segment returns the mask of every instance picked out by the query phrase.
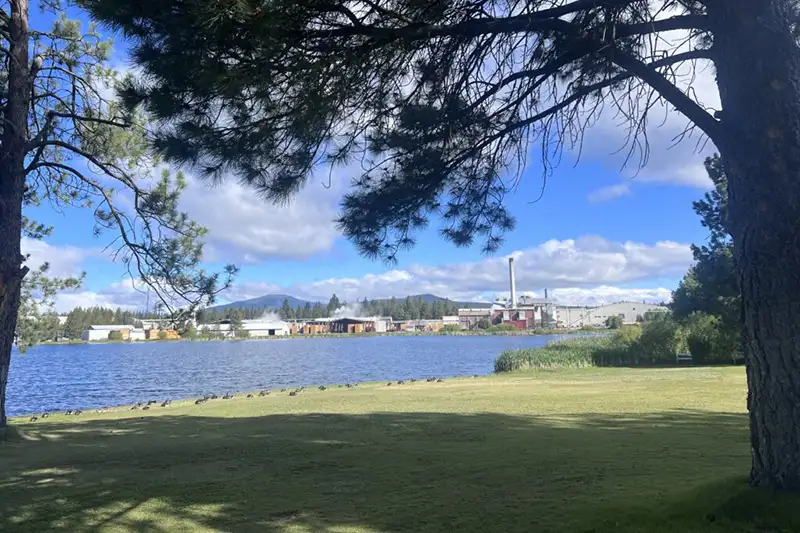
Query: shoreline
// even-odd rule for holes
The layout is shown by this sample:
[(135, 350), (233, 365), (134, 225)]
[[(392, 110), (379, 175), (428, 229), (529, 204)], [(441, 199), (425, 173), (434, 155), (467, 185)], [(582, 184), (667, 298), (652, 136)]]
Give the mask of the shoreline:
[[(311, 391), (316, 392), (320, 386), (326, 386), (325, 390), (354, 389), (364, 386), (368, 388), (385, 386), (389, 382), (396, 384), (401, 380), (385, 378), (386, 379), (328, 384), (319, 384), (277, 385), (272, 389), (264, 387), (238, 391), (216, 391), (210, 394), (215, 394), (220, 397), (211, 401), (216, 402), (224, 399), (222, 395), (229, 394), (233, 395), (231, 399), (245, 397), (249, 394), (256, 398), (261, 390), (270, 390), (269, 397), (281, 397), (290, 396), (291, 391)], [(39, 417), (43, 413), (47, 413), (48, 418), (52, 416), (63, 417), (76, 416), (65, 413), (77, 411), (86, 414), (116, 413), (137, 410), (132, 407), (138, 404), (150, 405), (147, 402), (154, 401), (152, 397), (132, 403), (122, 403), (100, 407), (70, 408), (65, 410), (45, 411), (36, 411), (8, 416), (9, 422), (27, 422), (30, 417), (35, 416)], [(157, 410), (166, 409), (172, 406), (193, 404), (200, 398), (209, 394), (199, 394), (176, 399), (164, 398), (157, 400), (151, 406)], [(494, 371), (486, 374), (460, 375), (445, 375), (437, 376), (431, 379), (440, 379), (445, 382), (477, 379), (498, 376)], [(428, 383), (429, 377), (409, 378), (401, 381), (410, 384), (421, 384)], [(162, 402), (169, 402), (167, 406), (162, 406)]]
[(39, 343), (35, 346), (63, 346), (74, 345), (139, 344), (189, 342), (229, 342), (307, 339), (365, 338), (378, 337), (478, 337), (501, 336), (555, 336), (597, 334), (606, 330), (541, 330), (520, 330), (519, 332), (511, 331), (474, 331), (452, 332), (391, 332), (349, 333), (328, 333), (308, 335), (282, 335), (248, 338), (217, 338), (171, 339), (87, 341), (80, 340), (62, 341), (51, 341)]

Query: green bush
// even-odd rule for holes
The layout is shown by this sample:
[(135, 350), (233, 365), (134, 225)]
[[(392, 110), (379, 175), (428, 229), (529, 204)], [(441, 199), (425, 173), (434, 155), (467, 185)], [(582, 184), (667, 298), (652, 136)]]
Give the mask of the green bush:
[(479, 319), (476, 325), (478, 330), (479, 329), (484, 330), (488, 329), (491, 325), (488, 319), (482, 318), (480, 319)]
[(439, 331), (441, 332), (448, 333), (455, 333), (460, 332), (462, 331), (460, 326), (456, 324), (447, 324), (442, 327)]
[(636, 343), (631, 349), (636, 351), (642, 363), (647, 362), (657, 363), (674, 362), (677, 351), (681, 343), (681, 333), (680, 328), (677, 322), (670, 318), (664, 318), (655, 321), (646, 323), (643, 329), (640, 337)]
[(110, 331), (108, 337), (109, 341), (121, 341), (123, 340), (123, 336), (121, 332), (122, 331)]
[(630, 326), (626, 327), (623, 327), (616, 332), (612, 337), (612, 341), (615, 346), (627, 348), (633, 347), (638, 341), (642, 333), (642, 328), (638, 326)]
[(623, 319), (618, 316), (609, 316), (605, 322), (606, 327), (610, 329), (619, 329), (623, 327)]
[(158, 332), (157, 336), (159, 340), (166, 340), (168, 336), (167, 332), (162, 330)]
[(499, 332), (506, 332), (513, 331), (511, 332), (521, 331), (519, 328), (511, 324), (499, 324), (488, 328), (488, 331)]
[(736, 360), (736, 355), (741, 349), (739, 334), (737, 330), (727, 330), (723, 323), (718, 317), (696, 312), (688, 317), (684, 326), (687, 346), (692, 356), (693, 362), (700, 364), (730, 363)]
[(184, 332), (182, 336), (185, 339), (190, 340), (194, 340), (197, 338), (198, 334), (197, 329), (193, 327), (188, 327)]
[(235, 338), (240, 339), (247, 339), (251, 336), (250, 335), (249, 331), (244, 329), (237, 329), (235, 332)]

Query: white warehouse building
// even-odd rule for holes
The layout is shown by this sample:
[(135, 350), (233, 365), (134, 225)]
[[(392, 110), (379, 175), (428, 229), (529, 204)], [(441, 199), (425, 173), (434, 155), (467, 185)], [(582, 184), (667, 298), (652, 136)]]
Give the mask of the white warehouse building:
[[(247, 331), (250, 338), (260, 338), (274, 336), (285, 336), (290, 334), (289, 323), (282, 321), (268, 321), (256, 320), (246, 320), (242, 321), (241, 330)], [(231, 328), (229, 323), (222, 323), (220, 324), (210, 324), (201, 327), (210, 329), (209, 331), (218, 333), (225, 337), (233, 337), (234, 333)]]
[(282, 336), (289, 335), (289, 324), (282, 321), (269, 322), (257, 321), (243, 321), (242, 325), (242, 329), (247, 330), (250, 337), (253, 338), (257, 338), (273, 336)]
[(585, 326), (596, 327), (604, 327), (608, 318), (614, 316), (621, 317), (624, 324), (634, 324), (648, 312), (664, 312), (669, 311), (665, 306), (638, 302), (619, 302), (599, 307), (575, 306), (555, 306), (555, 317), (559, 328), (578, 329)]

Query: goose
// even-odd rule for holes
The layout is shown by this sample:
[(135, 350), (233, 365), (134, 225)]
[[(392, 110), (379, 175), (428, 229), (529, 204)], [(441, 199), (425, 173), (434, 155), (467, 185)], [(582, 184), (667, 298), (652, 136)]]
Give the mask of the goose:
[(320, 386), (317, 388), (321, 391), (324, 391), (328, 389), (326, 388), (328, 387), (320, 385), (322, 386)]
[(231, 393), (227, 393), (221, 398), (225, 400), (232, 399), (234, 398), (234, 395), (230, 394)]
[(295, 396), (297, 395), (297, 391), (291, 391), (290, 393), (289, 391), (289, 396)]
[(199, 405), (206, 402), (208, 400), (205, 398), (199, 398), (195, 401), (195, 405)]
[(248, 399), (252, 399), (253, 398), (253, 394), (247, 394), (246, 398)]
[(33, 416), (30, 418), (30, 422), (34, 422), (38, 420), (38, 417), (37, 416)]
[(148, 410), (151, 408), (149, 407), (151, 406), (147, 405), (143, 407), (142, 410)]
[(259, 395), (260, 397), (264, 397), (270, 394), (271, 391), (269, 390), (261, 390), (259, 393)]

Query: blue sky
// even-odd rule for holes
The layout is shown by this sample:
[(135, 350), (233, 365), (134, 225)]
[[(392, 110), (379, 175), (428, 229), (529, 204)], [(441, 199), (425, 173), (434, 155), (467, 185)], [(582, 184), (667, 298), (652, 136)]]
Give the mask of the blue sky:
[[(459, 299), (488, 299), (507, 290), (506, 257), (517, 255), (518, 291), (541, 293), (544, 288), (553, 289), (556, 298), (566, 303), (594, 303), (628, 299), (665, 300), (691, 262), (689, 243), (702, 241), (707, 236), (690, 204), (701, 197), (709, 183), (702, 169), (702, 160), (714, 147), (704, 146), (699, 151), (693, 139), (671, 148), (671, 139), (683, 129), (686, 120), (673, 113), (667, 122), (650, 133), (651, 153), (647, 167), (636, 173), (636, 160), (623, 170), (623, 156), (612, 154), (622, 146), (625, 132), (610, 120), (601, 123), (586, 135), (580, 162), (574, 165), (574, 152), (569, 152), (550, 178), (540, 201), (541, 168), (534, 149), (516, 191), (507, 197), (507, 205), (517, 219), (517, 226), (496, 254), (482, 255), (480, 247), (458, 248), (439, 239), (437, 221), (418, 236), (418, 246), (400, 255), (398, 264), (391, 266), (359, 257), (353, 245), (337, 234), (333, 221), (339, 200), (351, 177), (346, 169), (334, 169), (331, 189), (323, 187), (321, 178), (313, 180), (291, 206), (279, 207), (263, 204), (232, 181), (220, 188), (210, 189), (189, 174), (189, 185), (181, 205), (190, 215), (211, 230), (207, 245), (209, 268), (230, 262), (242, 267), (235, 287), (222, 299), (233, 300), (281, 291), (306, 299), (327, 299), (333, 291), (343, 299), (386, 297), (426, 292)], [(59, 213), (44, 205), (28, 213), (36, 219), (55, 225), (54, 234), (43, 243), (25, 242), (33, 263), (48, 260), (57, 275), (87, 271), (86, 283), (80, 290), (60, 297), (57, 305), (61, 311), (76, 305), (116, 305), (140, 308), (143, 296), (131, 290), (122, 266), (114, 263), (101, 251), (111, 236), (92, 237), (92, 211), (75, 209)], [(118, 45), (114, 56), (118, 66), (126, 68), (124, 49)], [(700, 89), (716, 99), (710, 80), (701, 80)]]

